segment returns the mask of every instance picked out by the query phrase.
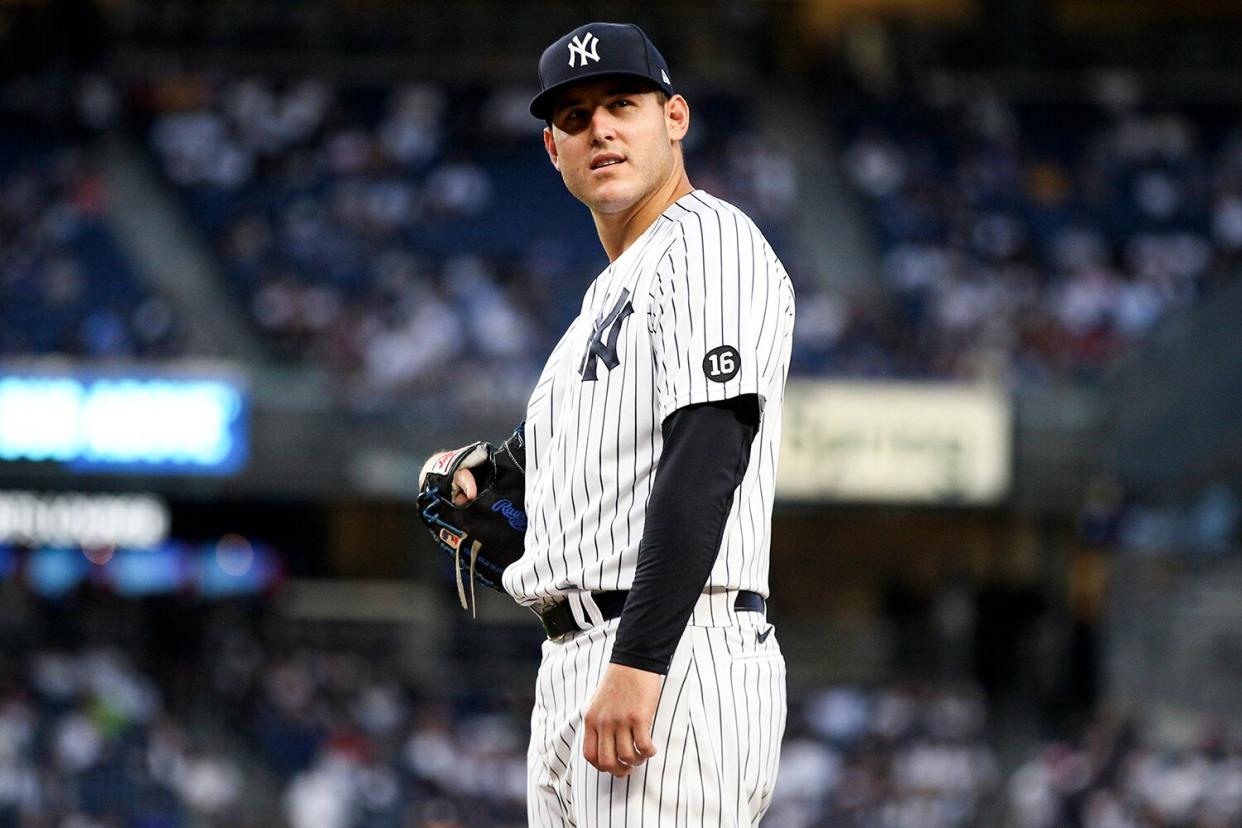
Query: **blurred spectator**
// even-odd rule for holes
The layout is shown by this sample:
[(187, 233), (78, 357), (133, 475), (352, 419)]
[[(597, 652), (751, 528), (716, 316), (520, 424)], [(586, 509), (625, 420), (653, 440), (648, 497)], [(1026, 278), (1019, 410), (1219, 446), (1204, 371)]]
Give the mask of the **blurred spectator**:
[(835, 687), (810, 696), (803, 703), (803, 716), (793, 717), (783, 746), (781, 771), (769, 820), (776, 825), (804, 828), (835, 826), (878, 826), (882, 828), (931, 828), (935, 826), (975, 826), (984, 824), (989, 802), (998, 785), (998, 763), (983, 739), (985, 712), (978, 692), (946, 686), (927, 685), (883, 688)]
[[(166, 711), (154, 681), (117, 650), (58, 651), (38, 648), (2, 661), (10, 668), (0, 699), (0, 820), (59, 825), (141, 825), (235, 824), (249, 803), (273, 801), (280, 811), (262, 815), (292, 827), (427, 826), (513, 827), (525, 824), (527, 699), (421, 697), (379, 654), (303, 646), (275, 648), (239, 628), (224, 636), (211, 660), (216, 680), (200, 684), (186, 709)], [(809, 692), (794, 702), (782, 750), (781, 770), (768, 821), (783, 828), (980, 828), (1002, 824), (1019, 828), (1226, 826), (1242, 820), (1242, 752), (1223, 727), (1208, 726), (1195, 746), (1172, 750), (1144, 741), (1135, 726), (1103, 720), (1089, 726), (1078, 742), (1058, 741), (1035, 747), (1006, 780), (984, 736), (989, 716), (978, 688), (963, 684), (922, 682), (868, 687), (845, 685)], [(190, 707), (218, 711), (215, 719), (192, 728)], [(228, 751), (209, 748), (194, 736), (205, 731)]]
[[(151, 102), (149, 140), (168, 178), (184, 193), (191, 212), (212, 237), (258, 329), (282, 358), (322, 362), (342, 373), (341, 400), (361, 410), (375, 411), (420, 398), (436, 387), (440, 404), (462, 410), (520, 406), (560, 328), (577, 313), (580, 295), (601, 264), (593, 239), (561, 231), (573, 202), (553, 201), (541, 213), (513, 207), (512, 192), (533, 189), (553, 175), (538, 136), (541, 125), (528, 114), (529, 91), (502, 86), (480, 91), (422, 82), (391, 85), (331, 85), (308, 79), (220, 78), (174, 73), (155, 80), (151, 94), (130, 97)], [(797, 181), (790, 157), (745, 128), (743, 104), (734, 98), (705, 96), (698, 105), (690, 168), (696, 183), (758, 215), (778, 246), (786, 244), (797, 198)], [(842, 301), (823, 298), (819, 323), (797, 344), (808, 365), (834, 347)], [(106, 315), (91, 328), (104, 345), (115, 340)], [(445, 365), (455, 365), (447, 399), (442, 398)], [(810, 298), (820, 293), (813, 279), (799, 280)]]
[(23, 130), (0, 130), (0, 355), (57, 353), (91, 357), (169, 357), (183, 352), (179, 320), (172, 306), (138, 282), (103, 220), (107, 195), (102, 178), (90, 167), (83, 146), (31, 135)]
[(1131, 724), (1097, 724), (1078, 745), (1061, 742), (1042, 747), (1013, 774), (1009, 787), (1009, 812), (1016, 828), (1057, 828), (1079, 824), (1088, 828), (1203, 826), (1235, 825), (1242, 819), (1242, 751), (1220, 735), (1207, 732), (1199, 745), (1181, 750), (1160, 749), (1143, 741)]
[(15, 824), (95, 825), (136, 824), (166, 826), (183, 824), (187, 813), (229, 819), (235, 816), (241, 790), (241, 774), (235, 759), (195, 746), (183, 724), (163, 713), (161, 697), (152, 679), (136, 670), (123, 653), (99, 649), (73, 653), (36, 649), (13, 661), (19, 671), (0, 699), (0, 821)]
[(845, 168), (869, 205), (883, 248), (890, 307), (883, 324), (912, 326), (914, 335), (899, 337), (876, 331), (890, 358), (868, 367), (889, 373), (1044, 382), (1096, 376), (1114, 355), (1147, 333), (1161, 318), (1196, 301), (1235, 257), (1235, 213), (1237, 134), (1221, 129), (1219, 112), (1187, 101), (1164, 110), (1142, 107), (1143, 92), (1138, 77), (1117, 73), (1099, 78), (1091, 97), (1054, 103), (1006, 93), (998, 84), (940, 72), (895, 101), (842, 91), (835, 109), (846, 139)]

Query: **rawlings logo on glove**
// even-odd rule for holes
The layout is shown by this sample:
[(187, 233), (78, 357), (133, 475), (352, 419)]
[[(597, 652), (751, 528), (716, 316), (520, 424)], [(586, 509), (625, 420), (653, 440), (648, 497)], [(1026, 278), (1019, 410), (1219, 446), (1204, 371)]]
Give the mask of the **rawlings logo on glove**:
[[(453, 557), (459, 599), (465, 609), (474, 607), (474, 581), (503, 592), (500, 582), (505, 568), (523, 555), (527, 520), (524, 508), (524, 476), (525, 454), (523, 426), (519, 425), (513, 435), (498, 447), (482, 442), (434, 455), (426, 462), (420, 475), (420, 493), (417, 500), (420, 517), (438, 544)], [(473, 497), (457, 480), (458, 471), (469, 470), (475, 482)], [(470, 600), (466, 595), (466, 581), (470, 584)]]
[(492, 506), (492, 510), (498, 512), (508, 520), (510, 527), (519, 532), (525, 532), (527, 525), (526, 513), (514, 505), (506, 498), (497, 502)]

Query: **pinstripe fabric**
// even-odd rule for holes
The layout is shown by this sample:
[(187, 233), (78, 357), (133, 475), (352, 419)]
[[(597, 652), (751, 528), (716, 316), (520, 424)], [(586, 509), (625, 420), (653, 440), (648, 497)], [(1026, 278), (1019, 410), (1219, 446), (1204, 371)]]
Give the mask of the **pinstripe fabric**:
[[(764, 412), (749, 466), (726, 521), (720, 554), (707, 584), (718, 591), (748, 589), (766, 596), (772, 501), (781, 428), (780, 416), (792, 340), (795, 301), (789, 278), (759, 230), (736, 207), (697, 190), (676, 202), (587, 288), (580, 313), (554, 349), (529, 400), (526, 420), (528, 529), (525, 555), (505, 572), (504, 589), (524, 606), (545, 606), (581, 591), (628, 589), (632, 584), (648, 499), (662, 450), (661, 424), (670, 412), (686, 405), (754, 393), (763, 399)], [(724, 381), (713, 381), (706, 366), (709, 352), (725, 346), (736, 350), (737, 373)], [(609, 367), (590, 350), (614, 338), (616, 365)], [(697, 622), (710, 622), (728, 608), (720, 601), (707, 604)], [(627, 302), (633, 310), (603, 327)]]
[[(794, 297), (789, 278), (759, 230), (737, 208), (698, 190), (672, 204), (586, 291), (580, 313), (555, 347), (529, 401), (526, 421), (527, 457), (525, 501), (529, 518), (525, 554), (505, 571), (503, 587), (521, 603), (537, 609), (567, 599), (576, 619), (596, 625), (559, 643), (545, 643), (530, 728), (528, 817), (531, 826), (755, 826), (770, 804), (785, 717), (784, 663), (774, 636), (757, 638), (767, 626), (761, 613), (735, 613), (732, 601), (740, 588), (768, 596), (770, 528), (785, 383), (792, 340)], [(601, 624), (589, 592), (631, 588), (650, 494), (663, 446), (660, 424), (679, 407), (757, 393), (764, 407), (748, 467), (726, 519), (719, 554), (665, 680), (652, 736), (660, 753), (623, 781), (594, 770), (582, 756), (582, 715), (609, 661), (617, 620)]]
[(529, 790), (528, 823), (536, 828), (614, 828), (695, 826), (729, 828), (757, 825), (770, 804), (778, 769), (779, 747), (785, 724), (785, 666), (774, 631), (761, 643), (757, 635), (769, 628), (761, 613), (735, 613), (729, 626), (687, 626), (664, 683), (652, 733), (658, 754), (620, 781), (591, 767), (582, 756), (582, 715), (607, 663), (617, 621), (571, 636), (561, 643), (545, 642), (532, 715), (532, 739), (528, 755)]

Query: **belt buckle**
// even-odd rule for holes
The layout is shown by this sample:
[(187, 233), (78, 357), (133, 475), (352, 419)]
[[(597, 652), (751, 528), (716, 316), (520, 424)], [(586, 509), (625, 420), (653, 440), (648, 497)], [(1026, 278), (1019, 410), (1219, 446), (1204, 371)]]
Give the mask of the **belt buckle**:
[(540, 621), (542, 626), (549, 641), (558, 644), (562, 643), (568, 635), (570, 631), (554, 635), (548, 625), (543, 614), (549, 612), (557, 606), (557, 604), (553, 604), (541, 610), (536, 606), (531, 606), (530, 608)]
[(555, 644), (562, 644), (571, 632), (569, 631), (554, 635), (545, 623), (544, 625), (545, 633), (549, 641)]

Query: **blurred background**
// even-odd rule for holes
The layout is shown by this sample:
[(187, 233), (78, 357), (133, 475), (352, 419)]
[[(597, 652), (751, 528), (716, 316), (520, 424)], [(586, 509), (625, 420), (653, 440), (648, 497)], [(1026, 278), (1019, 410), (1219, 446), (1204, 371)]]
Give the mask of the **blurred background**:
[(541, 626), (500, 594), (481, 595), (477, 621), (457, 607), (450, 566), (425, 535), (413, 509), (418, 469), (429, 451), (510, 433), (542, 363), (604, 261), (590, 220), (548, 165), (528, 104), (542, 47), (592, 18), (638, 21), (660, 46), (694, 112), (687, 152), (691, 181), (753, 215), (784, 260), (796, 286), (798, 310), (773, 537), (771, 612), (788, 659), (791, 708), (771, 826), (1105, 828), (1242, 826), (1242, 566), (1237, 533), (1242, 446), (1242, 11), (1233, 0), (818, 0), (583, 4), (366, 0), (5, 0), (0, 3), (0, 827), (54, 828), (522, 826), (525, 750)]

